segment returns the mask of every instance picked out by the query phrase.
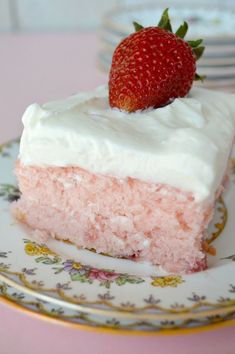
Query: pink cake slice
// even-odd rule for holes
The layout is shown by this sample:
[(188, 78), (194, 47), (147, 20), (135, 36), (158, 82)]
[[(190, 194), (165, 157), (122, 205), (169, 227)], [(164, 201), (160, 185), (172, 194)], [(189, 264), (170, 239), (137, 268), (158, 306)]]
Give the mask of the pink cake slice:
[[(214, 205), (222, 190), (228, 167), (234, 134), (234, 123), (230, 109), (226, 116), (214, 103), (217, 99), (223, 107), (227, 107), (232, 98), (228, 95), (221, 96), (210, 91), (198, 89), (193, 93), (193, 98), (205, 107), (212, 100), (205, 118), (203, 107), (195, 113), (195, 105), (188, 110), (190, 98), (176, 100), (171, 107), (173, 111), (181, 107), (183, 117), (185, 108), (187, 118), (183, 122), (166, 107), (159, 110), (133, 114), (126, 117), (124, 113), (108, 108), (106, 89), (100, 89), (92, 93), (74, 96), (64, 101), (48, 104), (41, 107), (33, 105), (26, 111), (23, 120), (25, 126), (21, 144), (19, 159), (16, 165), (16, 173), (22, 197), (14, 204), (14, 213), (17, 219), (34, 229), (34, 237), (45, 243), (49, 236), (62, 240), (68, 240), (80, 248), (94, 249), (99, 253), (105, 253), (115, 257), (124, 257), (161, 266), (164, 270), (174, 273), (189, 273), (205, 269), (207, 265), (206, 256), (203, 246), (208, 225), (213, 215)], [(218, 128), (224, 139), (217, 140), (220, 135), (214, 128), (214, 124), (220, 124)], [(179, 119), (179, 125), (171, 126), (169, 119)], [(167, 124), (162, 128), (164, 123), (159, 115), (164, 115)], [(195, 119), (202, 120), (195, 126)], [(136, 147), (136, 140), (140, 146)], [(211, 125), (208, 129), (208, 121)]]

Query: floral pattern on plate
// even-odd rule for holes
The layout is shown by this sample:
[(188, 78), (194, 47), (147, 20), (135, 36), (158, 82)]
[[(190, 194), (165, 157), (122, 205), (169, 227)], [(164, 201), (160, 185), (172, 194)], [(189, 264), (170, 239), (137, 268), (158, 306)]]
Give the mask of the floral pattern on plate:
[(120, 286), (127, 284), (125, 283), (133, 284), (137, 284), (145, 281), (143, 279), (125, 274), (116, 273), (112, 270), (102, 269), (93, 268), (72, 260), (63, 261), (62, 258), (52, 251), (44, 244), (39, 245), (35, 242), (29, 240), (25, 240), (25, 253), (30, 256), (38, 256), (35, 258), (35, 262), (40, 263), (51, 265), (54, 264), (60, 264), (60, 267), (54, 267), (54, 274), (58, 274), (62, 272), (67, 272), (70, 276), (71, 281), (79, 281), (85, 283), (93, 284), (94, 281), (98, 281), (100, 286), (103, 286), (109, 289), (112, 282)]

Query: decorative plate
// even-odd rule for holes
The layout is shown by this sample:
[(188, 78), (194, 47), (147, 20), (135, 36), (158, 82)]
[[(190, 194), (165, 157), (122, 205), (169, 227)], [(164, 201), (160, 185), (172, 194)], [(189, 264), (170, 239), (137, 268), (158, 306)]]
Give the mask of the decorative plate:
[[(218, 5), (215, 5), (212, 9), (210, 0), (199, 0), (194, 4), (184, 0), (173, 3), (170, 8), (170, 15), (173, 28), (178, 28), (183, 21), (187, 21), (189, 25), (188, 37), (191, 38), (202, 37), (206, 39), (207, 44), (213, 43), (226, 44), (224, 43), (235, 44), (235, 39), (234, 33), (235, 25), (233, 19), (235, 8), (234, 6)], [(132, 23), (134, 21), (141, 23), (144, 27), (151, 26), (160, 18), (165, 6), (161, 4), (152, 3), (148, 4), (143, 4), (118, 8), (106, 14), (106, 15), (103, 19), (103, 28), (113, 32), (117, 34), (125, 36), (132, 32), (133, 28)]]
[(107, 328), (122, 331), (126, 330), (144, 333), (149, 332), (166, 333), (167, 331), (198, 330), (210, 326), (235, 323), (235, 240), (233, 232), (235, 225), (234, 215), (235, 211), (235, 186), (232, 181), (229, 190), (217, 204), (215, 216), (210, 228), (208, 243), (213, 245), (217, 251), (216, 256), (209, 256), (209, 270), (198, 273), (181, 276), (159, 274), (155, 269), (132, 262), (99, 255), (89, 251), (80, 251), (74, 246), (57, 241), (53, 241), (46, 245), (36, 243), (30, 239), (30, 232), (17, 223), (12, 217), (10, 211), (11, 203), (20, 196), (18, 191), (13, 173), (14, 165), (18, 152), (18, 141), (13, 141), (0, 147), (0, 228), (1, 232), (0, 245), (0, 293), (3, 299), (29, 311), (39, 313), (50, 318), (55, 317), (58, 321), (79, 326), (101, 328)]

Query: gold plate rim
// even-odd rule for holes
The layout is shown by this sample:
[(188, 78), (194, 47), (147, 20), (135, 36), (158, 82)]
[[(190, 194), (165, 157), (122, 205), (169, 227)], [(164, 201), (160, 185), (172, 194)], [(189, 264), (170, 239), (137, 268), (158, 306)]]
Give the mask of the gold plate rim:
[(0, 296), (0, 303), (1, 303), (19, 312), (39, 320), (42, 320), (48, 323), (53, 324), (58, 324), (65, 327), (70, 328), (74, 330), (81, 330), (89, 332), (98, 333), (104, 333), (112, 335), (138, 336), (170, 336), (185, 335), (199, 333), (229, 327), (235, 326), (235, 319), (223, 321), (206, 325), (193, 328), (166, 329), (159, 331), (130, 330), (122, 329), (118, 328), (110, 328), (103, 326), (98, 327), (94, 327), (87, 325), (73, 323), (57, 318), (28, 309), (24, 307), (19, 304), (8, 299), (3, 296)]

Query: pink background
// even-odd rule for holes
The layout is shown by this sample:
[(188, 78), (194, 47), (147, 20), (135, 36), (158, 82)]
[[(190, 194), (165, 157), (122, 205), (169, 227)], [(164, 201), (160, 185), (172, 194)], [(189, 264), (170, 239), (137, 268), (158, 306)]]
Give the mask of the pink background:
[[(41, 35), (29, 34), (27, 35), (0, 35), (0, 142), (4, 142), (19, 135), (21, 131), (21, 116), (26, 106), (30, 103), (56, 99), (74, 93), (79, 90), (89, 89), (106, 82), (108, 77), (97, 68), (96, 58), (99, 43), (96, 34), (85, 34)], [(51, 353), (62, 354), (69, 354), (73, 353), (86, 354), (126, 353), (167, 354), (171, 353), (178, 354), (235, 354), (235, 327), (223, 328), (219, 330), (188, 335), (144, 337), (138, 336), (123, 336), (81, 331), (42, 321), (28, 316), (10, 308), (5, 305), (0, 304), (0, 354), (47, 354)]]

